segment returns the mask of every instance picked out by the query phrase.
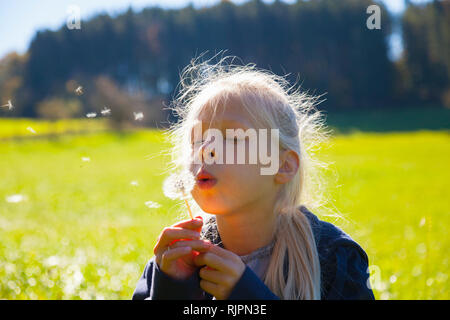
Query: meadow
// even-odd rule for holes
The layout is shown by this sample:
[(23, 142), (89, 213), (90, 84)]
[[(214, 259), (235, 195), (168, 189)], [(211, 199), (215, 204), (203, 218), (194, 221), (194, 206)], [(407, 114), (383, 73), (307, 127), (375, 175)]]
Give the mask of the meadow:
[[(145, 264), (153, 254), (152, 250), (158, 235), (163, 227), (175, 223), (183, 207), (163, 195), (162, 183), (167, 174), (168, 146), (160, 130), (147, 129), (118, 133), (104, 129), (80, 130), (84, 134), (64, 134), (69, 131), (67, 123), (60, 123), (58, 134), (49, 134), (48, 126), (37, 120), (0, 120), (0, 299), (130, 299)], [(448, 254), (450, 246), (447, 230), (450, 220), (450, 203), (447, 198), (450, 187), (450, 131), (446, 128), (438, 130), (407, 130), (383, 132), (357, 131), (336, 134), (317, 154), (322, 160), (330, 163), (328, 196), (341, 217), (319, 216), (338, 225), (362, 245), (369, 257), (372, 286), (377, 299), (450, 299)], [(148, 201), (159, 203), (159, 207), (148, 206)], [(97, 120), (79, 120), (83, 125)], [(33, 127), (36, 133), (25, 130), (29, 126)], [(333, 118), (338, 122), (345, 118)]]

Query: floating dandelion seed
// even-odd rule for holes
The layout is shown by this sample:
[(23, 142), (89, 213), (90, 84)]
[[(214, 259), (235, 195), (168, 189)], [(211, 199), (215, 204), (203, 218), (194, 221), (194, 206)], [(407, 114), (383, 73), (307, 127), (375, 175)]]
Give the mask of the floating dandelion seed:
[(109, 115), (111, 113), (111, 109), (105, 107), (101, 112), (101, 114), (105, 116), (105, 115)]
[(164, 181), (163, 186), (163, 191), (166, 196), (172, 199), (183, 199), (188, 209), (191, 219), (194, 219), (189, 205), (187, 199), (189, 195), (195, 184), (195, 179), (191, 172), (187, 170), (185, 170), (180, 173), (176, 173), (171, 175)]
[(139, 182), (134, 180), (129, 183), (133, 186), (138, 186), (139, 184), (137, 183)]
[(145, 205), (149, 208), (158, 208), (162, 206), (159, 203), (151, 201), (147, 201), (146, 203), (145, 201)]
[(19, 194), (15, 194), (6, 197), (6, 201), (9, 203), (18, 203), (23, 201), (26, 200), (26, 196)]
[(89, 162), (92, 160), (88, 157), (83, 157), (80, 159), (84, 162)]
[(13, 108), (14, 106), (12, 105), (11, 100), (8, 100), (8, 103), (4, 105), (0, 106), (0, 107), (4, 107), (6, 108), (7, 106), (8, 110), (14, 109)]
[(36, 134), (36, 131), (31, 127), (27, 127), (26, 129), (31, 132), (31, 133)]
[(78, 95), (82, 95), (83, 93), (83, 88), (84, 87), (80, 86), (75, 89), (75, 93)]
[(91, 118), (93, 118), (97, 116), (97, 114), (95, 113), (88, 113), (87, 112), (86, 117)]
[(135, 120), (142, 120), (143, 118), (143, 113), (141, 112), (135, 113), (137, 112), (133, 112)]

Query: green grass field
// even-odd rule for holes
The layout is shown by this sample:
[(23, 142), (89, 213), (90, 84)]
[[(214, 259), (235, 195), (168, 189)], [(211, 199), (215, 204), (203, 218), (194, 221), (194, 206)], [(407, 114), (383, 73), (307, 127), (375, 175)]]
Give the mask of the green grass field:
[[(175, 202), (164, 197), (161, 186), (166, 173), (168, 156), (161, 153), (166, 148), (160, 131), (142, 130), (128, 133), (97, 132), (85, 135), (59, 135), (50, 139), (0, 139), (0, 299), (129, 299), (146, 262), (151, 257), (156, 238), (163, 227), (175, 223), (181, 207)], [(322, 160), (333, 162), (331, 167), (337, 175), (330, 173), (329, 196), (343, 218), (321, 217), (340, 226), (362, 245), (369, 256), (372, 274), (371, 281), (377, 299), (449, 299), (448, 256), (450, 241), (447, 235), (450, 218), (450, 204), (448, 197), (450, 186), (450, 131), (422, 131), (413, 132), (371, 133), (358, 132), (346, 135), (336, 135), (319, 154)], [(11, 130), (0, 119), (0, 137), (12, 137)], [(39, 128), (39, 122), (23, 123), (17, 122), (16, 127), (30, 126)], [(149, 208), (145, 204), (148, 200), (161, 204), (161, 208)], [(23, 195), (23, 200), (15, 203), (13, 195)]]

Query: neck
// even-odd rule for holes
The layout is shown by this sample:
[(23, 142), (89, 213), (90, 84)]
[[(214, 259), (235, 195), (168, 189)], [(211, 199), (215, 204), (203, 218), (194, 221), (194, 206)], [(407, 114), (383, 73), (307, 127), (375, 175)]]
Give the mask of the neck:
[(215, 216), (219, 233), (224, 247), (228, 250), (240, 256), (248, 254), (255, 250), (265, 246), (272, 242), (276, 225), (276, 216), (273, 211), (274, 205), (273, 201), (259, 201), (228, 213)]

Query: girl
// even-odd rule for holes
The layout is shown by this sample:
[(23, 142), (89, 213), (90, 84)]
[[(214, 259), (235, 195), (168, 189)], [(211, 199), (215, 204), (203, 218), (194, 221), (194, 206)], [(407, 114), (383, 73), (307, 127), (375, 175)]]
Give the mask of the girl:
[[(321, 299), (374, 299), (368, 279), (368, 257), (362, 248), (344, 232), (332, 224), (320, 220), (306, 208), (318, 206), (314, 199), (318, 194), (315, 171), (320, 163), (312, 157), (314, 147), (327, 138), (327, 132), (322, 131), (321, 114), (315, 108), (316, 100), (289, 87), (286, 80), (267, 71), (256, 69), (255, 65), (237, 66), (223, 59), (216, 64), (193, 62), (183, 71), (180, 92), (175, 102), (174, 109), (180, 120), (168, 131), (174, 143), (172, 169), (187, 168), (197, 179), (192, 192), (191, 209), (199, 214), (195, 219), (183, 221), (163, 230), (154, 248), (154, 257), (148, 262), (133, 294), (133, 299)], [(211, 147), (213, 141), (207, 134), (205, 139), (196, 140), (194, 129), (205, 131), (212, 128), (219, 130), (225, 135), (226, 129), (279, 129), (278, 170), (274, 175), (261, 175), (262, 162), (254, 164), (206, 163), (205, 157), (216, 158), (220, 155)], [(247, 155), (250, 148), (248, 138), (224, 142), (223, 158), (230, 150), (227, 146), (235, 147), (234, 153), (236, 161), (238, 146), (243, 145)]]

